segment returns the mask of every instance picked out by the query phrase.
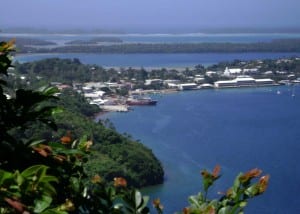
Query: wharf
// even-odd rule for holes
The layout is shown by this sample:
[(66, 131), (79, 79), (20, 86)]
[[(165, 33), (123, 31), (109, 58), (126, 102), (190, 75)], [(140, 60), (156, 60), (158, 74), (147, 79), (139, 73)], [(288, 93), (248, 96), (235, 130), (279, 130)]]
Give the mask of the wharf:
[(127, 112), (129, 111), (129, 107), (126, 105), (103, 105), (99, 106), (105, 111), (109, 111), (120, 112)]

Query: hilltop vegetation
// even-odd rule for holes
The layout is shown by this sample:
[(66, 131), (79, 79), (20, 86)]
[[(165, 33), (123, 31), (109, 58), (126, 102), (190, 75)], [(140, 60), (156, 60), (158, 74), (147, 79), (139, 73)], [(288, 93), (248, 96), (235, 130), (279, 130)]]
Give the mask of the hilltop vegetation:
[[(78, 139), (85, 135), (94, 142), (94, 152), (90, 160), (87, 164), (88, 169), (88, 174), (92, 175), (99, 174), (109, 181), (117, 176), (121, 176), (127, 179), (129, 185), (140, 187), (150, 185), (159, 184), (163, 182), (164, 173), (161, 164), (157, 158), (153, 155), (152, 151), (148, 149), (140, 143), (127, 136), (117, 133), (109, 122), (105, 121), (94, 122), (93, 117), (102, 110), (98, 106), (88, 104), (84, 97), (71, 89), (60, 90), (59, 99), (52, 100), (48, 105), (61, 107), (65, 110), (63, 114), (58, 114), (54, 116), (54, 122), (59, 130), (53, 131), (41, 124), (33, 124), (29, 130), (20, 132), (15, 132), (14, 135), (21, 138), (34, 139), (43, 139), (49, 141), (59, 141), (61, 137), (68, 133), (72, 140)], [(26, 79), (31, 82), (30, 87), (33, 88), (41, 84), (35, 77)], [(42, 72), (38, 74), (42, 77), (42, 83), (45, 84), (44, 78), (48, 80), (46, 76), (45, 77)], [(11, 78), (9, 84), (14, 86), (14, 78)], [(26, 84), (19, 83), (18, 86), (27, 87)]]

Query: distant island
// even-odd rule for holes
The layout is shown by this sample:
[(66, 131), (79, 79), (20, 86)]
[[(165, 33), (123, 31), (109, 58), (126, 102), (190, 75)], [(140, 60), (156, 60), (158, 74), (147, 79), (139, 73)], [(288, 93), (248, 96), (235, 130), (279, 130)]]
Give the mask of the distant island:
[(270, 42), (241, 43), (133, 43), (111, 44), (100, 45), (96, 43), (103, 41), (115, 42), (122, 43), (118, 38), (107, 38), (99, 38), (88, 41), (73, 41), (68, 43), (68, 45), (51, 47), (33, 47), (30, 44), (18, 43), (18, 53), (113, 53), (122, 53), (126, 54), (137, 53), (228, 53), (251, 52), (300, 52), (300, 38), (290, 39), (277, 39)]
[(115, 37), (96, 37), (98, 38), (94, 38), (89, 40), (75, 40), (68, 42), (65, 43), (65, 45), (98, 45), (100, 43), (122, 43), (123, 41), (122, 39)]

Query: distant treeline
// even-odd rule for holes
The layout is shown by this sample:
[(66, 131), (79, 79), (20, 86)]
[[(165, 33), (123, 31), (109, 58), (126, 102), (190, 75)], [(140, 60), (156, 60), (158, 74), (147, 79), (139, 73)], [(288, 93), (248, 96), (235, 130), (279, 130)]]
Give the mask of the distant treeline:
[(115, 37), (97, 37), (99, 38), (95, 38), (88, 40), (75, 40), (68, 42), (64, 43), (67, 45), (97, 45), (99, 43), (120, 43), (124, 42), (119, 38)]
[(71, 45), (59, 47), (49, 48), (31, 48), (27, 47), (19, 48), (19, 52), (24, 53), (32, 52), (33, 53), (129, 53), (127, 54), (134, 53), (203, 53), (216, 52), (220, 53), (241, 52), (300, 52), (300, 38), (298, 39), (284, 39), (274, 40), (271, 42), (243, 43), (175, 43), (170, 44), (162, 43), (153, 43), (155, 44), (143, 43), (117, 44), (111, 45), (91, 45), (85, 46)]

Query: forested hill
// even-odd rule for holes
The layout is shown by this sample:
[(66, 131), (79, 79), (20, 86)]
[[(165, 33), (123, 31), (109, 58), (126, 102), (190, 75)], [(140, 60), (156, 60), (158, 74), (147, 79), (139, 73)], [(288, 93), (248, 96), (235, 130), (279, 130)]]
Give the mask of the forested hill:
[(284, 39), (274, 40), (271, 42), (243, 43), (175, 43), (168, 44), (164, 43), (134, 43), (106, 45), (73, 45), (63, 46), (51, 48), (36, 48), (30, 47), (20, 46), (18, 50), (19, 53), (83, 53), (193, 53), (216, 52), (222, 53), (233, 52), (300, 52), (300, 38), (298, 39)]
[[(50, 105), (56, 106), (60, 106), (64, 109), (63, 113), (55, 115), (54, 118), (58, 128), (56, 132), (44, 125), (38, 124), (33, 124), (31, 128), (24, 132), (14, 134), (16, 136), (27, 139), (43, 139), (52, 142), (60, 141), (61, 137), (67, 134), (73, 140), (79, 139), (83, 136), (86, 136), (94, 142), (94, 151), (89, 160), (85, 165), (86, 172), (91, 176), (98, 174), (107, 181), (111, 181), (116, 177), (125, 177), (129, 184), (135, 187), (140, 187), (158, 184), (162, 184), (164, 177), (164, 172), (161, 163), (154, 155), (151, 150), (147, 148), (140, 142), (133, 139), (128, 135), (121, 134), (116, 131), (111, 123), (107, 121), (94, 122), (94, 115), (101, 111), (97, 106), (88, 104), (84, 97), (71, 89), (65, 89), (60, 92), (59, 99), (51, 101)], [(37, 68), (35, 63), (29, 63), (24, 67), (16, 65), (14, 75), (9, 75), (9, 85), (17, 87), (26, 87), (35, 88), (46, 83), (51, 80), (42, 72), (45, 68), (41, 67)], [(19, 75), (25, 75), (27, 81), (30, 85), (20, 82), (16, 82)], [(59, 63), (55, 67), (51, 67), (54, 71), (64, 69), (57, 67)], [(31, 66), (35, 66), (35, 73), (31, 73)], [(40, 76), (40, 80), (37, 80), (36, 76)], [(59, 79), (63, 81), (64, 76)], [(64, 65), (61, 61), (60, 65)], [(69, 62), (68, 60), (63, 62)], [(76, 65), (80, 68), (80, 65)]]
[[(58, 139), (66, 133), (70, 132), (73, 139), (78, 139), (82, 136), (86, 135), (93, 139), (94, 145), (94, 151), (86, 167), (88, 173), (92, 176), (96, 174), (100, 175), (108, 181), (110, 181), (119, 176), (126, 178), (129, 184), (139, 187), (163, 183), (164, 173), (160, 162), (154, 155), (151, 150), (147, 148), (141, 143), (134, 140), (128, 135), (123, 135), (118, 133), (110, 122), (104, 121), (95, 122), (88, 117), (93, 113), (97, 111), (96, 107), (86, 103), (84, 98), (69, 88), (68, 90), (63, 90), (57, 105), (63, 106), (65, 110), (63, 114), (60, 114), (55, 117), (59, 132), (52, 132), (50, 137)], [(39, 127), (38, 131), (44, 136), (49, 133), (48, 130), (43, 130)]]

